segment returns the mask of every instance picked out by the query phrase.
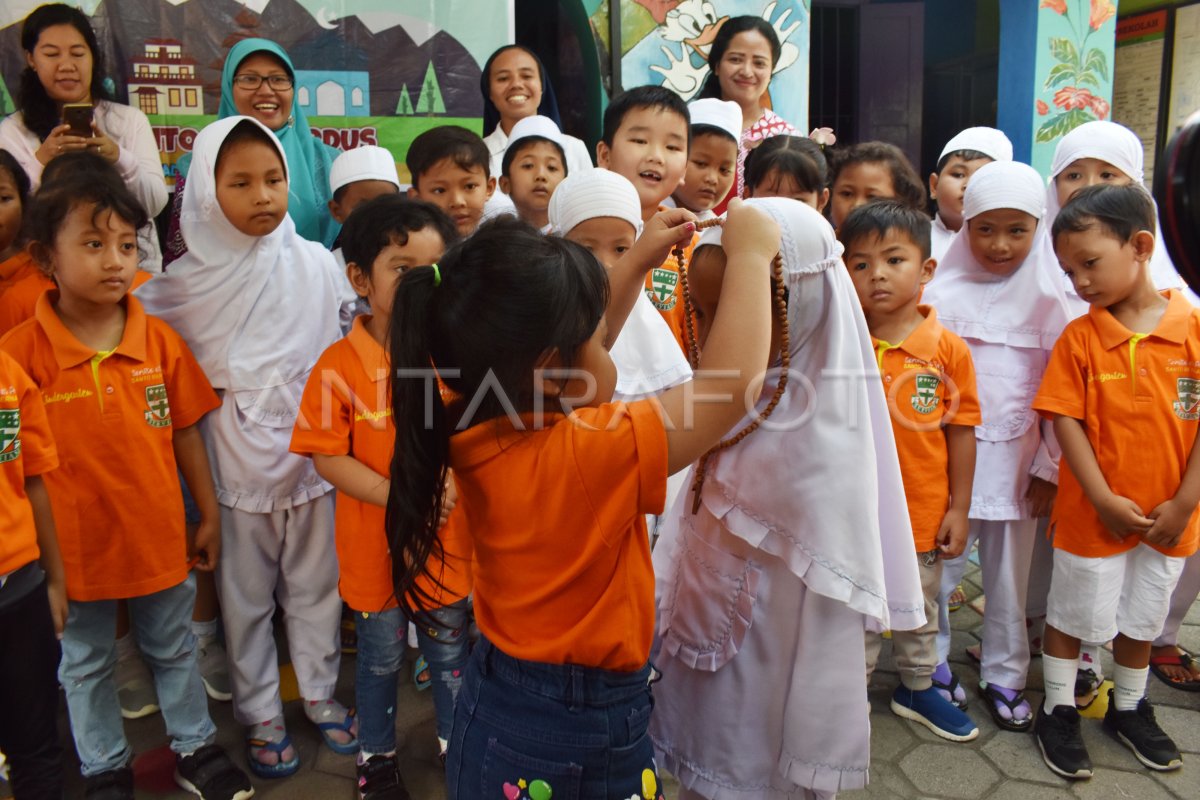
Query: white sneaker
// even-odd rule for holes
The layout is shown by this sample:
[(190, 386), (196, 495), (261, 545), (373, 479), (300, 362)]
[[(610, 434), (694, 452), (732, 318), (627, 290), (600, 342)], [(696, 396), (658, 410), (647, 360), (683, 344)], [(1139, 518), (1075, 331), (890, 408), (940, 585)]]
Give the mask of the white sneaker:
[(232, 698), (231, 683), (228, 667), (227, 653), (220, 639), (214, 638), (208, 641), (197, 640), (197, 663), (206, 692), (211, 699), (228, 703)]
[(117, 684), (118, 697), (122, 716), (127, 719), (138, 719), (156, 713), (160, 709), (151, 673), (139, 654), (135, 653), (125, 658), (118, 658), (115, 670), (115, 680)]

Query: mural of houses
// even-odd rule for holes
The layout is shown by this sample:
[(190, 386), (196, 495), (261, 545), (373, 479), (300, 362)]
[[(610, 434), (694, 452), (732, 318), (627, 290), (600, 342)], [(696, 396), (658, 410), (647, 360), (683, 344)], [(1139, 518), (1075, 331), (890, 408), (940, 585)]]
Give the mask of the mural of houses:
[(370, 93), (369, 88), (369, 72), (361, 71), (295, 70), (295, 103), (309, 116), (369, 116)]
[(203, 86), (197, 73), (196, 62), (183, 53), (182, 43), (178, 40), (153, 38), (143, 41), (143, 55), (132, 60), (128, 83), (128, 91), (131, 103), (136, 99), (136, 106), (148, 115), (203, 115)]

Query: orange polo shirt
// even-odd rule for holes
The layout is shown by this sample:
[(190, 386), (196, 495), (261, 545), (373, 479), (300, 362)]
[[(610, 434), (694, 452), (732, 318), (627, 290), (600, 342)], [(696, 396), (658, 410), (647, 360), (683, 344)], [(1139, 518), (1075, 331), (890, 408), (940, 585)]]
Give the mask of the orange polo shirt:
[[(33, 316), (37, 300), (44, 291), (55, 288), (55, 283), (41, 272), (28, 252), (23, 251), (0, 263), (0, 336)], [(152, 274), (139, 270), (134, 275), (131, 291), (152, 278)]]
[[(686, 357), (688, 350), (685, 335), (686, 316), (676, 257), (672, 253), (661, 266), (650, 271), (647, 275), (645, 283), (645, 291), (652, 303), (666, 321)], [(693, 251), (700, 234), (696, 233), (689, 244), (684, 248), (685, 264), (690, 264)]]
[(173, 447), (173, 430), (192, 426), (220, 402), (183, 340), (163, 321), (145, 314), (136, 296), (124, 298), (127, 315), (122, 341), (108, 355), (82, 344), (59, 319), (52, 305), (57, 299), (57, 290), (44, 293), (38, 300), (34, 316), (0, 340), (0, 348), (11, 354), (40, 388), (63, 465), (46, 475), (71, 600), (87, 601), (142, 596), (175, 586), (187, 578), (187, 556), (182, 499)]
[[(302, 455), (350, 455), (386, 479), (389, 475), (395, 437), (388, 387), (389, 371), (388, 353), (365, 328), (366, 316), (356, 318), (347, 337), (333, 344), (320, 356), (306, 384), (290, 449)], [(391, 562), (385, 524), (385, 509), (338, 492), (336, 501), (335, 538), (339, 568), (339, 590), (344, 600), (355, 610), (373, 612), (396, 606)], [(443, 590), (439, 592), (434, 581), (422, 577), (422, 590), (437, 598), (442, 607), (470, 595), (472, 550), (462, 511), (457, 506), (440, 532), (445, 559), (442, 564), (431, 568)]]
[(478, 424), (450, 438), (450, 459), (475, 548), (475, 611), (480, 630), (502, 651), (514, 657), (537, 662), (578, 665), (628, 672), (642, 668), (648, 659), (654, 624), (654, 578), (644, 514), (661, 513), (666, 498), (667, 434), (654, 399), (578, 410), (571, 418), (548, 414), (541, 429), (533, 429), (531, 417), (521, 420), (527, 430), (517, 430), (514, 420), (503, 418)]
[[(1200, 311), (1191, 306), (1180, 291), (1164, 292), (1170, 303), (1154, 331), (1144, 335), (1133, 334), (1105, 309), (1092, 306), (1088, 314), (1068, 324), (1055, 346), (1032, 407), (1049, 420), (1061, 414), (1082, 421), (1103, 476), (1114, 493), (1135, 501), (1145, 515), (1177, 492), (1196, 440), (1200, 414)], [(1064, 457), (1060, 465), (1058, 493), (1051, 520), (1055, 546), (1082, 557), (1105, 557), (1128, 551), (1142, 541), (1136, 533), (1118, 541), (1107, 531)], [(1177, 547), (1156, 547), (1168, 556), (1186, 557), (1196, 552), (1200, 539), (1200, 521), (1194, 512)]]
[(0, 576), (6, 575), (38, 559), (39, 551), (33, 511), (25, 490), (25, 479), (49, 472), (58, 466), (57, 453), (40, 393), (37, 387), (15, 360), (5, 352), (0, 351)]
[(939, 324), (932, 306), (918, 306), (925, 318), (903, 341), (895, 345), (872, 337), (889, 407), (917, 553), (936, 549), (936, 535), (945, 515), (950, 498), (948, 451), (944, 428), (948, 425), (975, 426), (982, 424), (974, 367), (966, 342)]

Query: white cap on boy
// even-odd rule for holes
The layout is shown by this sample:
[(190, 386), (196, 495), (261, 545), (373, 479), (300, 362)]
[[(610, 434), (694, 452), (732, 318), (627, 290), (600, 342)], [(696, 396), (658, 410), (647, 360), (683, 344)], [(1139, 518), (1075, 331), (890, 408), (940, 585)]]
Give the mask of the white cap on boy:
[(1013, 161), (1013, 147), (1011, 142), (1003, 132), (995, 128), (980, 126), (965, 129), (957, 134), (947, 143), (939, 157), (939, 161), (950, 153), (966, 150), (977, 151), (990, 157), (995, 161)]
[(330, 170), (330, 191), (335, 193), (341, 188), (353, 182), (368, 180), (388, 181), (399, 187), (400, 183), (394, 157), (387, 149), (377, 146), (366, 145), (344, 152), (336, 158)]
[[(582, 222), (599, 217), (612, 217), (624, 220), (633, 225), (638, 236), (642, 233), (641, 205), (636, 189), (626, 177), (606, 169), (594, 168), (569, 174), (556, 188), (551, 197), (548, 212), (551, 233), (564, 236)], [(526, 120), (522, 120), (513, 127), (514, 134), (518, 125)]]
[(506, 149), (511, 147), (520, 139), (533, 136), (545, 138), (559, 145), (560, 149), (563, 148), (563, 138), (562, 133), (558, 126), (549, 117), (538, 115), (523, 118), (515, 123), (511, 129)]
[(1027, 213), (1040, 220), (1044, 216), (1046, 197), (1045, 184), (1039, 173), (1029, 165), (1013, 161), (994, 161), (983, 166), (973, 174), (965, 192), (963, 204), (963, 218), (969, 220), (986, 211), (997, 209), (1016, 209)]
[(688, 104), (691, 125), (709, 125), (720, 129), (728, 133), (736, 142), (740, 142), (743, 117), (740, 106), (735, 101), (724, 101), (714, 98), (706, 98), (694, 101)]

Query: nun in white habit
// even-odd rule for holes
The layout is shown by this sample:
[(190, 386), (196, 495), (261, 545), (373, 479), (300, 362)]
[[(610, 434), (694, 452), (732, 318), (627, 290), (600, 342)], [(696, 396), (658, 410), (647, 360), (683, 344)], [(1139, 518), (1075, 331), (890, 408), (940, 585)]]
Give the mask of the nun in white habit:
[[(861, 307), (840, 257), (842, 249), (827, 221), (811, 207), (786, 198), (747, 200), (779, 223), (789, 331), (790, 376), (786, 391), (767, 422), (737, 444), (710, 458), (695, 514), (692, 490), (675, 499), (654, 557), (660, 587), (660, 649), (651, 735), (662, 764), (680, 779), (686, 797), (737, 800), (825, 797), (866, 785), (869, 762), (869, 709), (866, 690), (864, 631), (915, 628), (925, 619), (911, 532), (888, 410)], [(759, 412), (774, 393), (779, 364), (768, 372)], [(703, 233), (696, 249), (720, 245), (720, 228)], [(747, 416), (730, 433), (741, 430), (753, 417)]]
[[(984, 620), (981, 670), (987, 708), (999, 726), (1011, 730), (1028, 730), (1033, 714), (1023, 695), (1030, 656), (1025, 620), (1027, 590), (1037, 522), (1027, 495), (1034, 480), (1057, 485), (1059, 451), (1051, 427), (1030, 408), (1052, 348), (1073, 313), (1049, 237), (1043, 180), (1031, 166), (1012, 161), (986, 164), (972, 176), (964, 198), (964, 227), (954, 238), (933, 280), (925, 288), (924, 301), (935, 307), (941, 323), (966, 341), (975, 365), (983, 424), (976, 428), (977, 456), (967, 547), (963, 556), (945, 563), (940, 598), (937, 683), (950, 684), (946, 663), (951, 642), (946, 600), (961, 579), (971, 545), (978, 540), (987, 610)], [(1016, 269), (1002, 276), (986, 269), (973, 256), (969, 239), (971, 222), (982, 213), (999, 209), (1016, 209), (1037, 220), (1028, 254)]]
[[(340, 611), (334, 553), (332, 487), (317, 475), (310, 459), (288, 452), (302, 391), (318, 355), (340, 336), (339, 309), (353, 297), (329, 250), (298, 235), (290, 214), (267, 236), (242, 234), (226, 217), (217, 200), (216, 164), (223, 142), (237, 126), (256, 125), (279, 147), (270, 131), (252, 118), (236, 116), (210, 123), (196, 138), (191, 169), (182, 200), (181, 229), (188, 252), (136, 293), (148, 312), (161, 317), (184, 337), (224, 403), (200, 422), (213, 468), (224, 534), (217, 583), (226, 629), (236, 718), (246, 726), (281, 716), (279, 673), (271, 621), (276, 596), (284, 607), (289, 644), (301, 694), (310, 701), (331, 699), (340, 659), (337, 638)], [(281, 147), (278, 154), (287, 170), (286, 157)]]

